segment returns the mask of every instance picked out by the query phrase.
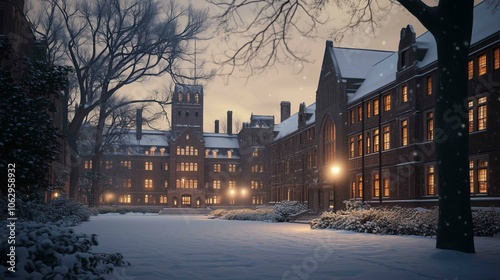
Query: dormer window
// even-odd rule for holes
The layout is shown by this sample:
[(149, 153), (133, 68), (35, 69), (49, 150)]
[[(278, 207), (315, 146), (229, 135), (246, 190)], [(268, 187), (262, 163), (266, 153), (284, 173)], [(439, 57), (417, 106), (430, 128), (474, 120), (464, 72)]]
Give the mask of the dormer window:
[(227, 156), (228, 158), (232, 158), (232, 151), (230, 150), (228, 151), (227, 152)]

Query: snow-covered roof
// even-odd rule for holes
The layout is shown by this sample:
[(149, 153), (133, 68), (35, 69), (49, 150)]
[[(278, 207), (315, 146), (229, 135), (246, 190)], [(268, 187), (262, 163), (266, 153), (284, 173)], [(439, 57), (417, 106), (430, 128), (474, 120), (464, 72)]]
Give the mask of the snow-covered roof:
[[(274, 139), (275, 140), (279, 140), (277, 139), (283, 138), (289, 135), (298, 130), (298, 125), (299, 111), (282, 122), (274, 126), (274, 131), (278, 133)], [(310, 118), (306, 121), (306, 125), (308, 125), (315, 122), (315, 117), (316, 103), (314, 103), (309, 106), (305, 108), (304, 113), (308, 114), (312, 114)]]
[[(349, 103), (358, 100), (364, 96), (385, 86), (395, 81), (396, 77), (398, 57), (397, 53), (393, 53), (391, 56), (375, 64), (369, 71), (369, 73), (363, 83), (353, 96), (349, 99)], [(476, 44), (482, 40), (500, 31), (500, 12), (492, 7), (485, 1), (474, 7), (474, 20), (472, 34), (471, 45)], [(416, 38), (416, 44), (419, 49), (428, 49), (423, 59), (417, 62), (418, 67), (422, 68), (431, 64), (437, 61), (437, 48), (435, 40), (433, 36), (430, 32), (426, 32)]]
[(378, 62), (392, 54), (392, 52), (386, 51), (369, 50), (361, 49), (339, 48), (335, 47), (333, 48), (329, 48), (332, 56), (333, 61), (335, 62), (336, 70), (342, 78), (347, 78), (364, 79), (368, 74), (371, 67)]
[(394, 52), (394, 54), (376, 64), (372, 67), (370, 72), (360, 87), (353, 96), (349, 98), (349, 102), (353, 102), (370, 93), (396, 80), (396, 75), (398, 59), (398, 54)]
[(151, 146), (149, 147), (158, 146), (169, 146), (168, 140), (170, 132), (168, 131), (144, 130), (142, 132), (140, 142), (136, 138), (136, 130), (130, 130), (128, 134), (123, 137), (125, 144), (133, 146)]
[(269, 128), (273, 126), (274, 124), (274, 116), (272, 115), (256, 115), (252, 114), (250, 120), (250, 127), (265, 128)]
[(221, 133), (204, 133), (203, 136), (205, 143), (205, 147), (208, 148), (214, 148), (235, 149), (239, 149), (239, 145), (237, 135), (233, 134), (232, 135)]

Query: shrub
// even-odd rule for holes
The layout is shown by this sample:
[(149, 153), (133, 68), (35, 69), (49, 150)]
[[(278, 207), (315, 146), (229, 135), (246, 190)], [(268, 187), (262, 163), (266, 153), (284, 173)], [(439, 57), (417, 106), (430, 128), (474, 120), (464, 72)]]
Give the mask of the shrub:
[(272, 207), (264, 207), (253, 210), (254, 209), (242, 209), (232, 210), (218, 209), (210, 212), (210, 217), (219, 217), (223, 219), (232, 220), (250, 220), (259, 221), (282, 222), (286, 222), (290, 221), (291, 216), (307, 209), (307, 205), (294, 201), (285, 201), (278, 203)]
[(276, 204), (275, 207), (276, 221), (279, 222), (289, 222), (291, 216), (299, 213), (303, 211), (308, 209), (306, 204), (301, 203), (296, 201), (283, 201)]
[[(91, 252), (91, 247), (98, 244), (96, 235), (77, 234), (70, 228), (34, 222), (16, 222), (16, 272), (8, 271), (6, 266), (0, 266), (0, 275), (6, 278), (11, 276), (15, 279), (104, 279), (99, 275), (113, 272), (113, 266), (130, 265), (123, 258), (122, 254), (101, 254)], [(0, 231), (0, 236), (8, 236), (10, 229), (3, 225)], [(3, 241), (0, 246), (2, 252), (8, 252), (10, 245)], [(0, 257), (1, 264), (7, 264), (8, 258), (7, 254), (2, 254)]]
[(163, 208), (156, 206), (137, 206), (117, 205), (100, 205), (100, 206), (92, 208), (97, 214), (117, 213), (121, 214), (125, 214), (130, 212), (141, 213), (145, 214), (146, 213), (159, 213), (159, 211)]
[[(319, 218), (311, 220), (310, 225), (312, 229), (333, 229), (348, 230), (367, 233), (402, 235), (410, 235), (435, 236), (437, 232), (438, 216), (438, 208), (436, 207), (429, 209), (402, 208), (397, 206), (390, 208), (372, 208), (361, 205), (357, 205), (349, 202), (346, 210), (335, 212), (325, 212)], [(494, 209), (488, 210), (480, 210), (472, 212), (474, 227), (474, 235), (479, 236), (492, 236), (500, 233), (500, 213)]]
[[(93, 212), (88, 208), (72, 200), (61, 197), (46, 204), (38, 202), (26, 201), (19, 199), (16, 200), (16, 213), (19, 221), (32, 221), (42, 223), (50, 223), (63, 226), (74, 226), (79, 224), (84, 221), (88, 221)], [(2, 215), (1, 219), (6, 219), (6, 211), (2, 211)], [(7, 206), (7, 203), (3, 204)]]

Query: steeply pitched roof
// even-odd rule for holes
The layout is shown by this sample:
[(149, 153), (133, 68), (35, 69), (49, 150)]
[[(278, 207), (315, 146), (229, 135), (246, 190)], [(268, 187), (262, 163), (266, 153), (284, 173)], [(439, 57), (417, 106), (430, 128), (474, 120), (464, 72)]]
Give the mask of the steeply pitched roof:
[[(282, 122), (274, 126), (274, 131), (278, 133), (274, 139), (275, 140), (279, 140), (277, 139), (283, 138), (293, 133), (298, 130), (298, 123), (299, 111)], [(304, 112), (308, 114), (312, 114), (312, 116), (307, 120), (306, 121), (306, 125), (308, 125), (315, 122), (316, 103), (314, 103), (305, 108)]]
[(368, 74), (371, 67), (378, 62), (392, 54), (393, 52), (386, 51), (370, 50), (360, 49), (340, 48), (334, 47), (329, 49), (330, 53), (334, 62), (336, 68), (336, 72), (343, 78), (364, 79)]
[[(366, 95), (379, 89), (396, 80), (397, 64), (399, 54), (395, 53), (377, 63), (369, 70), (369, 73), (363, 83), (353, 96), (350, 97), (348, 103), (355, 102)], [(474, 20), (472, 33), (471, 46), (500, 31), (500, 12), (492, 7), (485, 1), (474, 7)], [(423, 68), (437, 61), (437, 48), (435, 40), (433, 36), (429, 31), (416, 38), (416, 44), (418, 48), (427, 50), (422, 60), (417, 62), (418, 67)]]

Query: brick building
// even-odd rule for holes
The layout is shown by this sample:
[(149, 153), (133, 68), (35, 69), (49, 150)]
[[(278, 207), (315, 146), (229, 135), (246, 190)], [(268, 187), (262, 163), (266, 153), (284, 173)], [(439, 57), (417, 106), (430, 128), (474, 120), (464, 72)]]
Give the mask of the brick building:
[[(302, 104), (297, 115), (274, 126), (280, 127), (291, 121), (295, 130), (288, 131), (285, 137), (277, 137), (270, 147), (271, 161), (276, 163), (271, 176), (272, 200), (288, 199), (296, 186), (306, 195), (290, 197), (308, 202), (310, 209), (319, 210), (342, 207), (342, 201), (346, 199), (356, 199), (382, 204), (396, 204), (410, 206), (437, 205), (436, 167), (434, 145), (434, 115), (437, 57), (435, 40), (428, 31), (417, 38), (412, 27), (408, 26), (401, 30), (399, 46), (397, 51), (392, 52), (334, 47), (332, 41), (327, 41), (316, 97), (316, 103), (307, 108), (316, 115), (310, 116), (316, 121), (301, 126)], [(500, 31), (500, 18), (497, 11), (483, 3), (475, 7), (475, 18), (470, 52), (468, 113), (470, 138), (470, 192), (473, 206), (500, 205), (500, 144), (498, 137), (500, 126), (499, 71)], [(316, 156), (316, 165), (311, 167), (302, 163), (307, 160), (307, 148)], [(309, 143), (305, 142), (308, 130), (314, 131), (315, 139)], [(332, 173), (332, 167), (341, 168), (337, 175)]]

